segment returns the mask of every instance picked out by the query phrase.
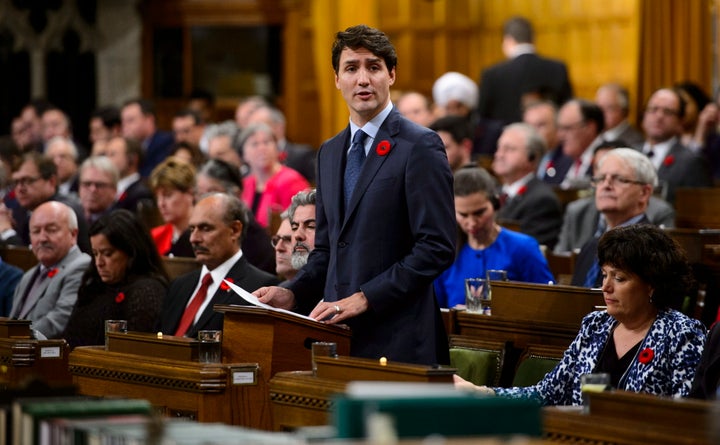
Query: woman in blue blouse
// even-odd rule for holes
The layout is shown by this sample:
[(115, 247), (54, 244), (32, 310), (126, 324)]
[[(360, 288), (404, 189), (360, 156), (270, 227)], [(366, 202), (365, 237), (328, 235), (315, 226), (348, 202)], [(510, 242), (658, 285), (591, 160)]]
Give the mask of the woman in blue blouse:
[(705, 340), (705, 328), (698, 320), (692, 319), (670, 308), (677, 305), (692, 283), (690, 267), (681, 248), (666, 234), (655, 226), (639, 224), (617, 228), (605, 233), (599, 241), (598, 257), (603, 277), (602, 288), (607, 310), (590, 313), (583, 319), (580, 332), (565, 353), (560, 363), (536, 385), (522, 388), (497, 388), (477, 387), (456, 376), (456, 386), (513, 398), (536, 398), (546, 405), (581, 405), (580, 376), (587, 373), (605, 372), (610, 374), (613, 388), (666, 396), (687, 396), (702, 353)]
[(536, 240), (530, 236), (500, 227), (495, 221), (495, 213), (499, 206), (498, 200), (495, 195), (496, 185), (489, 173), (483, 169), (474, 167), (459, 169), (454, 176), (454, 198), (458, 235), (456, 261), (434, 281), (436, 297), (441, 308), (449, 308), (465, 303), (464, 283), (466, 278), (485, 277), (487, 270), (506, 270), (508, 280), (545, 284), (554, 280), (553, 276)]

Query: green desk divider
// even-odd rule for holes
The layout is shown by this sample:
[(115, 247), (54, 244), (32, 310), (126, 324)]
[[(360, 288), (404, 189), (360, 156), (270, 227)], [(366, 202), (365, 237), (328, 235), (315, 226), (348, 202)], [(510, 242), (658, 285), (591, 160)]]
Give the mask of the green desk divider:
[(485, 397), (458, 392), (457, 396), (386, 398), (351, 398), (341, 395), (334, 399), (333, 410), (334, 424), (337, 430), (338, 438), (344, 439), (365, 437), (365, 421), (369, 414), (376, 413), (388, 414), (393, 420), (398, 437), (423, 437), (433, 434), (448, 436), (484, 436), (525, 435), (540, 438), (542, 430), (541, 412), (539, 403), (531, 400), (511, 399), (496, 397)]

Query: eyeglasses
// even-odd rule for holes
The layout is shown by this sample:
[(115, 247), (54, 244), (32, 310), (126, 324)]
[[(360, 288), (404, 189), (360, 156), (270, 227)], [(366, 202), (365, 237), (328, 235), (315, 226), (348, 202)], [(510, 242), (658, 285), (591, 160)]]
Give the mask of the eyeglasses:
[(558, 126), (558, 130), (561, 131), (565, 131), (567, 132), (579, 129), (585, 126), (587, 122), (583, 121), (582, 121), (572, 124), (565, 125), (559, 124)]
[(271, 238), (271, 243), (273, 248), (277, 247), (281, 242), (286, 243), (291, 243), (292, 239), (292, 236), (288, 235), (280, 236), (281, 235), (276, 235)]
[(646, 109), (646, 113), (653, 114), (659, 112), (664, 116), (667, 117), (679, 116), (679, 111), (674, 109), (664, 107), (656, 106), (651, 106)]
[(24, 178), (19, 178), (15, 179), (10, 182), (11, 187), (14, 188), (22, 186), (26, 187), (31, 185), (35, 183), (37, 181), (41, 179), (41, 177), (22, 177)]
[(603, 184), (607, 180), (611, 186), (620, 185), (624, 186), (625, 185), (632, 184), (645, 185), (646, 183), (641, 181), (629, 179), (618, 175), (600, 175), (598, 176), (592, 177), (590, 181), (593, 186), (597, 186)]
[(94, 187), (99, 190), (112, 187), (112, 184), (100, 182), (88, 181), (81, 181), (79, 185), (83, 188), (89, 188)]

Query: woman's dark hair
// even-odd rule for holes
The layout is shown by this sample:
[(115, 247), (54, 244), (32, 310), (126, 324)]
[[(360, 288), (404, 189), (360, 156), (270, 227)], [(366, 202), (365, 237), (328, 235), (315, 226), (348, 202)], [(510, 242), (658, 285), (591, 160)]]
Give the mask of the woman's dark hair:
[[(165, 285), (169, 281), (168, 276), (164, 268), (162, 261), (148, 230), (133, 213), (124, 209), (118, 209), (101, 217), (91, 225), (89, 232), (90, 237), (100, 234), (104, 235), (112, 246), (128, 255), (128, 264), (124, 281), (131, 277), (148, 276), (160, 279)], [(79, 298), (85, 295), (92, 297), (96, 289), (103, 286), (94, 261), (91, 261), (82, 279), (79, 294)]]
[(683, 298), (694, 286), (694, 280), (691, 269), (683, 249), (667, 234), (663, 230), (648, 224), (637, 224), (628, 226), (615, 228), (607, 232), (600, 238), (598, 246), (598, 259), (600, 265), (610, 265), (618, 269), (635, 274), (654, 289), (651, 301), (658, 309), (680, 308)]
[(201, 166), (196, 176), (206, 176), (220, 182), (226, 193), (235, 194), (237, 191), (242, 192), (243, 188), (242, 178), (238, 168), (220, 159), (210, 159)]
[[(497, 186), (494, 180), (488, 171), (480, 167), (471, 166), (458, 169), (454, 174), (454, 197), (464, 197), (479, 193), (483, 193), (491, 203), (495, 211), (499, 210), (500, 204), (499, 199), (496, 193)], [(456, 259), (463, 248), (468, 241), (468, 236), (456, 223)]]

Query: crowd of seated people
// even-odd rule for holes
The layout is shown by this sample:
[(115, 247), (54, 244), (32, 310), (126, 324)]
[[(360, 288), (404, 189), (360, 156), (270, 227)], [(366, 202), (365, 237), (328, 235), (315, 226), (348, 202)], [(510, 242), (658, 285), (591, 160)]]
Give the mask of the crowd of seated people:
[[(527, 82), (506, 103), (496, 99), (506, 89), (497, 76), (517, 63), (540, 63), (523, 21), (507, 24), (503, 44), (508, 61), (485, 71), (479, 84), (461, 72), (444, 73), (433, 86), (432, 97), (408, 90), (395, 102), (399, 111), (417, 123), (439, 132), (455, 179), (454, 201), (458, 234), (456, 261), (433, 282), (439, 307), (451, 308), (464, 303), (464, 278), (483, 276), (488, 269), (506, 269), (509, 280), (544, 284), (555, 280), (542, 250), (578, 253), (573, 285), (603, 288), (609, 310), (589, 315), (561, 367), (532, 389), (491, 389), (500, 395), (540, 397), (547, 404), (579, 403), (578, 375), (603, 369), (614, 375), (615, 386), (667, 395), (687, 395), (702, 352), (704, 329), (670, 309), (668, 297), (688, 277), (678, 275), (686, 263), (664, 235), (649, 226), (673, 227), (676, 190), (682, 187), (708, 187), (720, 174), (720, 105), (688, 81), (657, 89), (646, 100), (638, 129), (630, 121), (630, 93), (619, 83), (601, 84), (592, 100), (575, 96), (557, 63), (540, 64), (558, 85)], [(132, 330), (192, 336), (201, 328), (222, 326), (211, 306), (217, 302), (242, 303), (221, 284), (226, 277), (244, 284), (249, 291), (292, 278), (314, 248), (315, 193), (309, 191), (316, 178), (315, 149), (288, 141), (282, 111), (264, 97), (252, 96), (239, 101), (233, 121), (215, 122), (210, 111), (190, 102), (173, 113), (171, 132), (160, 127), (153, 103), (143, 98), (97, 109), (89, 119), (90, 140), (75, 141), (68, 113), (40, 99), (27, 104), (12, 122), (12, 135), (0, 144), (1, 170), (0, 238), (5, 245), (31, 246), (40, 264), (20, 276), (16, 268), (3, 284), (2, 315), (31, 319), (38, 338), (67, 338), (73, 347), (102, 341), (102, 318), (127, 318)], [(654, 349), (656, 371), (669, 374), (668, 366), (683, 366), (687, 373), (660, 383), (647, 381), (647, 370), (639, 370), (634, 358), (647, 347)], [(164, 256), (196, 258), (199, 270), (170, 283), (159, 259)], [(693, 396), (714, 397), (719, 373), (712, 362), (701, 366), (703, 380), (693, 387)], [(654, 271), (646, 271), (641, 258), (662, 256), (654, 251), (660, 245), (676, 256), (672, 265), (653, 262)], [(553, 189), (588, 190), (586, 195), (571, 203), (560, 202)], [(487, 170), (474, 166), (482, 155), (490, 160)], [(140, 297), (145, 312), (140, 314), (132, 307)], [(517, 223), (518, 231), (502, 226), (505, 221)], [(713, 361), (718, 354), (706, 351), (704, 361)], [(710, 337), (713, 346), (719, 336), (714, 328)], [(670, 329), (677, 335), (659, 340)], [(195, 304), (197, 295), (212, 296)], [(599, 328), (603, 338), (591, 337)], [(660, 268), (673, 266), (672, 274)]]

